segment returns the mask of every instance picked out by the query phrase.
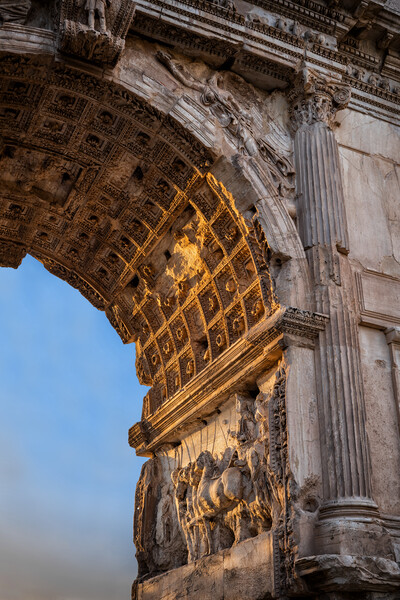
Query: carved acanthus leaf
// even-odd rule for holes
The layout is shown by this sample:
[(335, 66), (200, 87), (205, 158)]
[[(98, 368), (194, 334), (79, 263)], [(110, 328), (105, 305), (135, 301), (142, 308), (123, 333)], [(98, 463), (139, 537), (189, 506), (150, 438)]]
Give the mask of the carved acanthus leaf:
[(293, 128), (297, 129), (305, 125), (311, 125), (318, 122), (325, 123), (330, 126), (335, 118), (337, 111), (346, 108), (350, 100), (351, 94), (351, 87), (339, 81), (323, 75), (304, 65), (295, 81), (294, 88), (289, 97), (291, 102), (291, 113)]

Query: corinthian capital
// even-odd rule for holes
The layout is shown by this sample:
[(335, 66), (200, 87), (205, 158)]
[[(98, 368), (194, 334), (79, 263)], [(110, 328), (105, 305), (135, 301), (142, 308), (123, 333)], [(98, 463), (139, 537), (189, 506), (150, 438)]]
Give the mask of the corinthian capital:
[(290, 110), (293, 126), (296, 130), (304, 125), (311, 125), (318, 122), (326, 123), (330, 127), (338, 111), (346, 107), (350, 101), (351, 91), (350, 87), (338, 81), (323, 75), (307, 67), (303, 67), (297, 76), (294, 84), (294, 88), (289, 95), (291, 106)]

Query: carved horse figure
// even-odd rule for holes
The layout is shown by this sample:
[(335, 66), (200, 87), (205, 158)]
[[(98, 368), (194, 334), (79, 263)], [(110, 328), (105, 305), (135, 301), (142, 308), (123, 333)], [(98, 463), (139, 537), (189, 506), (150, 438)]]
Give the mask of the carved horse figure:
[(209, 451), (204, 451), (199, 456), (196, 462), (197, 468), (203, 472), (198, 486), (197, 497), (198, 506), (204, 517), (211, 518), (219, 513), (232, 507), (241, 501), (243, 493), (243, 486), (242, 475), (238, 467), (233, 466), (228, 468), (220, 475), (214, 476), (215, 467), (215, 463), (214, 459)]
[(195, 504), (196, 508), (195, 513), (197, 513), (194, 521), (203, 523), (206, 531), (208, 553), (213, 553), (213, 545), (210, 521), (238, 505), (242, 499), (243, 493), (243, 485), (242, 474), (238, 467), (232, 466), (224, 470), (222, 474), (215, 475), (215, 462), (213, 457), (209, 451), (203, 451), (196, 460), (195, 466), (196, 470), (201, 474), (201, 478), (198, 484)]

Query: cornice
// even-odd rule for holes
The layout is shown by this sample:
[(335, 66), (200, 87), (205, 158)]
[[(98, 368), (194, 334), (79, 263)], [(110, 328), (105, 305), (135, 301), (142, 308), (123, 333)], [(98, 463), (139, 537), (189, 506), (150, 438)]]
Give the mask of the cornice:
[(252, 4), (290, 18), (292, 18), (305, 25), (311, 27), (315, 27), (318, 23), (318, 29), (323, 32), (332, 34), (339, 29), (343, 28), (347, 31), (349, 24), (347, 23), (348, 19), (347, 15), (330, 7), (319, 4), (310, 0), (297, 3), (287, 0), (255, 0)]
[[(370, 53), (361, 47), (358, 40), (347, 35), (357, 22), (357, 18), (312, 2), (295, 3), (289, 0), (258, 0), (247, 6), (249, 10), (255, 5), (268, 11), (265, 17), (255, 18), (218, 5), (206, 0), (174, 0), (167, 4), (161, 0), (138, 0), (136, 15), (131, 28), (132, 33), (166, 43), (190, 55), (194, 54), (217, 68), (226, 67), (239, 74), (255, 85), (264, 89), (289, 88), (304, 58), (311, 67), (324, 73), (332, 73), (354, 89), (362, 92), (363, 103), (370, 106), (372, 113), (382, 113), (387, 120), (393, 122), (400, 103), (400, 88), (398, 84), (397, 53), (393, 49), (381, 50), (382, 57)], [(359, 93), (349, 105), (358, 107)], [(280, 16), (286, 16), (295, 21), (288, 23)], [(312, 27), (313, 31), (306, 31), (303, 26)]]
[[(192, 380), (173, 397), (162, 405), (158, 411), (135, 425), (129, 430), (129, 443), (140, 456), (151, 456), (157, 447), (166, 443), (173, 443), (177, 441), (179, 432), (196, 424), (213, 412), (222, 400), (243, 387), (243, 373), (246, 373), (246, 378), (255, 380), (260, 373), (273, 366), (282, 354), (282, 348), (285, 344), (283, 334), (288, 334), (309, 340), (314, 340), (325, 327), (328, 317), (320, 314), (284, 306), (251, 330), (246, 338), (240, 340), (221, 355), (221, 357)], [(241, 366), (240, 372), (237, 368), (239, 361)]]

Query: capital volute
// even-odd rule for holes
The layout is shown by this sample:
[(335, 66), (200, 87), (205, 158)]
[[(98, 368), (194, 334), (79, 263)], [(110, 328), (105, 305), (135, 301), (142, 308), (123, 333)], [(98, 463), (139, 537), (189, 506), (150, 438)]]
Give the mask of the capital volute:
[(293, 128), (296, 130), (303, 126), (308, 126), (318, 123), (324, 123), (330, 126), (335, 118), (337, 112), (347, 106), (350, 100), (351, 94), (351, 87), (305, 66), (303, 66), (299, 72), (294, 82), (294, 86), (289, 95), (291, 116)]

